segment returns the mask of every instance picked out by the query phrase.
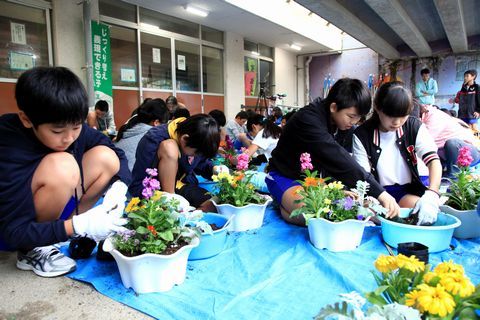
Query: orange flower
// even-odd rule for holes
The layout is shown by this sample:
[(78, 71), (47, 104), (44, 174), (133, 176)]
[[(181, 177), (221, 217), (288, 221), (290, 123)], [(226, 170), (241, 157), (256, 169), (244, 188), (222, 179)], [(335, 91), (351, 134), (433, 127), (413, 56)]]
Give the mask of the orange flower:
[(236, 180), (234, 181), (241, 181), (243, 179), (245, 175), (242, 173), (238, 173), (240, 174), (236, 175), (234, 179)]
[(317, 178), (311, 177), (306, 177), (305, 180), (304, 186), (307, 187), (313, 187), (318, 185), (318, 183)]
[(152, 234), (153, 236), (157, 236), (157, 231), (156, 231), (154, 226), (150, 225), (148, 225), (147, 228)]
[(227, 146), (227, 144), (225, 140), (221, 140), (223, 141), (220, 141), (219, 147), (226, 148)]

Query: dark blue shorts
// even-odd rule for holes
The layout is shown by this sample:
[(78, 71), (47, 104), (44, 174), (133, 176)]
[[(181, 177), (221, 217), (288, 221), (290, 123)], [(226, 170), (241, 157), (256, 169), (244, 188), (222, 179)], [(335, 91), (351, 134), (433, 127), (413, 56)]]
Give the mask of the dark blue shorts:
[(270, 171), (265, 179), (266, 184), (269, 191), (274, 200), (281, 204), (282, 198), (284, 193), (290, 188), (294, 186), (298, 186), (301, 184), (295, 180), (286, 177), (282, 175), (276, 171)]
[(470, 124), (475, 124), (479, 121), (478, 120), (477, 118), (461, 118), (461, 121), (462, 119), (465, 123)]
[(393, 197), (394, 197), (397, 202), (398, 203), (405, 195), (410, 194), (415, 195), (420, 197), (424, 194), (425, 190), (425, 188), (421, 188), (416, 186), (416, 185), (409, 183), (410, 184), (401, 185), (395, 184), (397, 185), (384, 186), (384, 189)]

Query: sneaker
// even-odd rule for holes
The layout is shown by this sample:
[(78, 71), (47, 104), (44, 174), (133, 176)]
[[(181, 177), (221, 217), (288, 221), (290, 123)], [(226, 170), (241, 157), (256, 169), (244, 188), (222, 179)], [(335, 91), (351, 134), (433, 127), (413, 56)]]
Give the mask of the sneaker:
[(36, 274), (43, 277), (56, 277), (74, 271), (76, 268), (76, 264), (74, 260), (64, 255), (54, 246), (47, 246), (43, 247), (38, 247), (33, 249), (25, 254), (19, 251), (17, 254), (17, 268), (24, 270), (31, 270)]

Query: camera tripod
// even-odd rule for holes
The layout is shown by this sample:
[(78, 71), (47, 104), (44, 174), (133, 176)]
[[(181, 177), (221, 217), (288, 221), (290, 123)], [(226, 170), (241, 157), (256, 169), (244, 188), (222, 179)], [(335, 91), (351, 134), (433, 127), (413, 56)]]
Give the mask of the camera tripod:
[(266, 82), (260, 82), (260, 85), (259, 94), (258, 94), (255, 108), (255, 112), (258, 113), (259, 110), (260, 112), (265, 109), (264, 115), (268, 115), (270, 114), (269, 109), (269, 97), (266, 96), (266, 92), (269, 90), (265, 88)]

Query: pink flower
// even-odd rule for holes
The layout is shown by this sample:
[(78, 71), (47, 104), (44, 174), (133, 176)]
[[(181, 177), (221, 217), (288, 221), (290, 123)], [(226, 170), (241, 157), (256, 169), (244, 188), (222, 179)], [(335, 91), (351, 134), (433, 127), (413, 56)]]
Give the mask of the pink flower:
[(237, 156), (237, 162), (238, 160), (236, 167), (237, 170), (244, 170), (248, 169), (248, 165), (249, 161), (250, 158), (248, 154), (244, 153), (242, 153)]
[(473, 160), (473, 158), (471, 155), (470, 148), (466, 146), (459, 148), (459, 153), (457, 159), (457, 165), (463, 167), (469, 167)]
[(313, 166), (311, 162), (311, 158), (309, 153), (302, 153), (300, 157), (301, 167), (301, 171), (310, 170), (314, 169), (313, 168)]
[(152, 168), (148, 168), (147, 167), (146, 172), (149, 176), (154, 177), (158, 175), (158, 172), (156, 168), (150, 169)]

